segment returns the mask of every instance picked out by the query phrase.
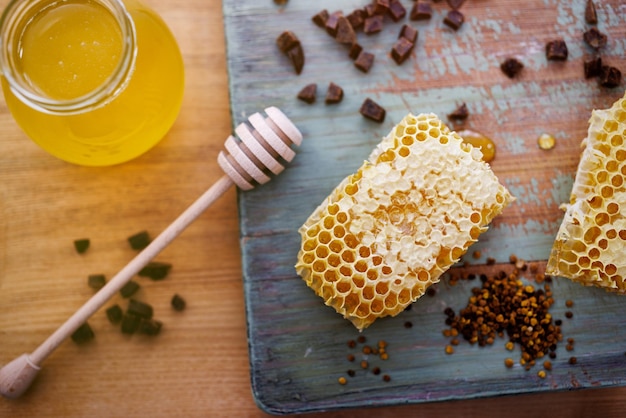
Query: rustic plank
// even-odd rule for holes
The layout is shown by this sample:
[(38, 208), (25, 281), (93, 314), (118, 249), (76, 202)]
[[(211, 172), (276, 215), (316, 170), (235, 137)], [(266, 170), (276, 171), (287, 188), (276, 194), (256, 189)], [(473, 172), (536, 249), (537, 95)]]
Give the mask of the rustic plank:
[[(365, 333), (372, 339), (386, 338), (398, 353), (384, 366), (394, 377), (392, 385), (370, 376), (342, 388), (334, 382), (345, 369), (345, 344), (356, 332), (306, 288), (293, 269), (299, 244), (297, 228), (343, 177), (357, 169), (375, 145), (406, 113), (434, 112), (444, 117), (464, 101), (471, 114), (463, 126), (482, 132), (495, 141), (498, 153), (491, 167), (518, 199), (494, 223), (472, 250), (481, 250), (481, 258), (467, 260), (480, 265), (488, 256), (505, 263), (512, 252), (527, 260), (546, 260), (563, 213), (557, 207), (568, 198), (591, 109), (607, 107), (623, 95), (623, 87), (605, 90), (583, 76), (583, 60), (593, 52), (582, 42), (585, 2), (560, 0), (489, 2), (467, 2), (461, 7), (467, 21), (457, 33), (442, 25), (446, 2), (434, 4), (435, 13), (429, 22), (387, 21), (381, 34), (358, 37), (365, 49), (376, 54), (375, 64), (367, 75), (359, 71), (347, 57), (347, 50), (310, 21), (321, 9), (350, 11), (368, 2), (290, 2), (283, 6), (268, 3), (224, 0), (232, 115), (236, 123), (263, 106), (275, 105), (283, 109), (302, 130), (306, 138), (295, 160), (281, 177), (252, 192), (239, 195), (244, 276), (254, 392), (260, 405), (272, 413), (288, 413), (370, 405), (387, 405), (516, 393), (553, 391), (578, 387), (624, 385), (623, 348), (626, 335), (619, 330), (608, 331), (614, 318), (626, 312), (622, 298), (560, 280), (554, 286), (559, 304), (554, 313), (563, 315), (562, 304), (566, 299), (576, 300), (576, 319), (566, 326), (567, 335), (577, 338), (577, 355), (585, 367), (566, 367), (567, 354), (561, 346), (555, 371), (544, 381), (522, 370), (503, 370), (504, 350), (463, 347), (460, 355), (445, 357), (441, 332), (443, 324), (442, 306), (462, 307), (471, 284), (447, 290), (443, 283), (436, 299), (419, 300), (412, 312), (378, 322)], [(621, 69), (626, 68), (624, 15), (619, 1), (598, 2), (599, 27), (610, 39), (602, 58)], [(276, 47), (275, 38), (284, 30), (292, 30), (301, 40), (307, 60), (299, 76)], [(399, 67), (388, 54), (403, 22), (419, 29), (418, 43), (410, 59)], [(368, 96), (388, 109), (383, 125), (367, 121), (357, 113), (361, 103)], [(562, 36), (569, 46), (569, 59), (565, 62), (548, 62), (545, 58), (545, 42)], [(515, 56), (526, 66), (518, 79), (507, 79), (498, 66), (508, 56)], [(339, 105), (325, 105), (320, 98), (331, 81), (343, 87), (346, 96)], [(308, 83), (318, 83), (318, 101), (311, 105), (295, 99), (298, 92)], [(549, 151), (539, 149), (535, 141), (542, 132), (556, 136), (557, 146)], [(406, 332), (402, 318), (411, 317), (419, 331)]]

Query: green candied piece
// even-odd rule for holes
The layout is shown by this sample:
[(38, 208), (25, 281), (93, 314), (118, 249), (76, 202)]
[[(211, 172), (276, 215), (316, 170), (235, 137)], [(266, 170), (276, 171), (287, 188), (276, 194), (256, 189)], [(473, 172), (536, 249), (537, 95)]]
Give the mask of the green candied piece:
[(130, 299), (126, 312), (127, 314), (132, 315), (139, 317), (143, 319), (151, 319), (153, 315), (153, 310), (152, 306), (148, 304), (134, 299)]
[(82, 344), (87, 342), (93, 339), (95, 335), (92, 329), (86, 321), (72, 333), (71, 338), (74, 342), (78, 344)]
[(145, 267), (141, 269), (138, 275), (144, 277), (148, 277), (153, 280), (161, 280), (165, 278), (168, 274), (172, 266), (170, 263), (152, 261), (148, 263)]
[(88, 276), (88, 283), (89, 287), (94, 288), (92, 289), (98, 290), (102, 288), (106, 283), (106, 279), (105, 275), (101, 274), (94, 274)]
[(85, 253), (89, 247), (90, 245), (90, 240), (86, 238), (82, 239), (80, 239), (74, 240), (74, 246), (76, 251), (80, 254)]
[(108, 308), (107, 307), (106, 314), (108, 319), (112, 324), (116, 324), (120, 323), (123, 317), (123, 311), (121, 307), (117, 304), (116, 304), (112, 306)]
[(186, 306), (186, 302), (180, 295), (176, 294), (172, 297), (171, 301), (171, 305), (175, 311), (182, 311), (184, 310)]
[(141, 322), (141, 318), (134, 315), (124, 314), (121, 324), (121, 329), (122, 333), (127, 334), (132, 334), (136, 332)]
[(146, 335), (154, 336), (159, 334), (162, 327), (162, 322), (154, 319), (145, 319), (140, 322), (139, 328), (139, 333)]
[(128, 241), (132, 249), (137, 250), (142, 250), (147, 247), (151, 243), (151, 239), (147, 231), (142, 231), (127, 238)]
[(134, 294), (139, 290), (140, 286), (137, 282), (131, 280), (125, 284), (120, 290), (120, 293), (122, 297), (127, 298), (131, 297)]

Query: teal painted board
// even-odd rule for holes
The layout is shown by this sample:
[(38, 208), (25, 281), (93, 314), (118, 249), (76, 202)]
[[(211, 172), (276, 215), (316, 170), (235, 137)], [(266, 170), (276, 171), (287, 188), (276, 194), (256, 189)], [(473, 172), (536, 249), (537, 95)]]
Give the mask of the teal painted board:
[[(368, 74), (356, 69), (346, 50), (310, 20), (320, 10), (349, 12), (369, 2), (352, 0), (290, 1), (282, 7), (269, 0), (223, 0), (232, 117), (235, 125), (268, 106), (279, 106), (301, 130), (305, 140), (285, 172), (259, 188), (239, 195), (242, 260), (249, 339), (252, 388), (259, 406), (270, 413), (285, 414), (356, 407), (389, 405), (626, 384), (626, 331), (612, 325), (626, 313), (626, 298), (558, 279), (552, 284), (556, 302), (552, 315), (563, 318), (567, 298), (575, 301), (575, 317), (563, 323), (565, 337), (575, 339), (578, 365), (568, 366), (565, 342), (558, 347), (553, 371), (544, 379), (518, 366), (507, 370), (503, 365), (504, 357), (520, 355), (503, 349), (505, 339), (488, 348), (461, 343), (453, 356), (444, 354), (444, 307), (463, 308), (474, 284), (465, 280), (452, 287), (446, 279), (437, 285), (436, 297), (423, 297), (399, 317), (379, 320), (362, 334), (370, 341), (387, 340), (391, 358), (377, 365), (393, 378), (387, 383), (378, 375), (360, 370), (344, 387), (336, 382), (350, 367), (346, 342), (359, 336), (356, 330), (310, 291), (293, 270), (300, 243), (298, 228), (340, 181), (359, 167), (382, 137), (408, 113), (435, 112), (454, 129), (470, 128), (491, 137), (498, 148), (491, 168), (517, 199), (468, 252), (481, 251), (478, 259), (468, 254), (464, 260), (480, 268), (490, 256), (505, 264), (512, 253), (526, 260), (546, 261), (563, 214), (558, 205), (568, 200), (591, 109), (608, 107), (624, 94), (624, 84), (610, 90), (583, 76), (583, 61), (595, 53), (583, 42), (582, 33), (591, 26), (584, 21), (585, 0), (467, 1), (461, 9), (467, 20), (457, 32), (441, 23), (447, 10), (447, 2), (433, 3), (434, 13), (429, 21), (411, 21), (407, 16), (397, 23), (386, 17), (382, 32), (368, 36), (358, 32), (359, 43), (376, 58)], [(608, 35), (608, 45), (599, 52), (604, 62), (626, 71), (626, 6), (620, 0), (597, 1), (598, 29)], [(285, 30), (292, 30), (303, 44), (306, 60), (302, 74), (296, 75), (287, 58), (276, 48), (275, 39)], [(418, 43), (409, 59), (398, 66), (388, 54), (404, 23), (419, 29)], [(364, 119), (357, 110), (368, 96), (388, 110), (385, 121), (380, 124)], [(546, 61), (545, 43), (562, 36), (570, 53), (566, 62)], [(499, 69), (500, 62), (513, 55), (525, 65), (520, 76), (510, 80)], [(295, 96), (308, 83), (318, 83), (317, 102), (307, 105)], [(338, 104), (323, 103), (330, 81), (344, 88), (344, 99)], [(445, 117), (462, 103), (466, 103), (470, 117), (460, 125)], [(541, 150), (536, 139), (544, 132), (556, 137), (555, 149)], [(414, 2), (401, 0), (408, 11)], [(403, 327), (410, 320), (414, 328)]]

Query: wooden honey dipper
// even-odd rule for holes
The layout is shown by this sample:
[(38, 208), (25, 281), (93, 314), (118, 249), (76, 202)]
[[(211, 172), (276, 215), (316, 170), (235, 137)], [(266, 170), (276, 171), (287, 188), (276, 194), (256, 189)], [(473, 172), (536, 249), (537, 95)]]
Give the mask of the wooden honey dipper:
[(282, 162), (290, 162), (295, 155), (291, 145), (301, 145), (302, 135), (293, 123), (276, 107), (269, 107), (265, 109), (266, 118), (259, 113), (252, 114), (248, 119), (252, 129), (245, 123), (238, 125), (235, 132), (239, 140), (231, 135), (225, 142), (226, 152), (221, 151), (218, 156), (218, 163), (226, 174), (218, 180), (142, 251), (39, 346), (32, 353), (19, 356), (0, 369), (0, 393), (7, 398), (17, 398), (26, 391), (40, 370), (42, 362), (69, 336), (100, 308), (151, 260), (235, 183), (241, 190), (249, 190), (270, 180), (270, 174), (279, 174), (285, 168)]

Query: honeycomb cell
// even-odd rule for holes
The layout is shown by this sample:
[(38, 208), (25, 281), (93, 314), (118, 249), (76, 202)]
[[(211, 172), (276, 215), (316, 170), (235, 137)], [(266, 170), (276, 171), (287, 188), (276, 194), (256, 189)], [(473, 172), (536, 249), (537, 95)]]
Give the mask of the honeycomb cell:
[(358, 275), (354, 275), (352, 278), (352, 281), (355, 286), (360, 289), (364, 287), (366, 282), (364, 278), (362, 276)]
[[(451, 131), (434, 114), (423, 114), (416, 116), (408, 115), (380, 142), (357, 172), (345, 178), (313, 212), (299, 230), (303, 240), (295, 270), (323, 301), (361, 330), (380, 317), (395, 316), (425, 293), (427, 287), (439, 281), (441, 275), (459, 259), (487, 228), (488, 224), (514, 199), (490, 169), (489, 165), (480, 160), (479, 151), (471, 144), (466, 144), (459, 135)], [(332, 296), (327, 289), (335, 289)]]
[(339, 225), (338, 225), (333, 228), (333, 233), (334, 237), (340, 239), (344, 237), (346, 232), (345, 228), (343, 226)]
[(336, 287), (337, 292), (343, 294), (345, 294), (351, 291), (351, 284), (345, 281), (339, 281), (341, 282), (337, 282)]
[(626, 131), (626, 93), (623, 98), (616, 101), (610, 109), (594, 110), (590, 119), (587, 135), (582, 142), (583, 149), (568, 203), (563, 205), (565, 215), (557, 233), (546, 270), (549, 275), (562, 276), (582, 284), (604, 288), (608, 291), (626, 294), (626, 265), (623, 261), (626, 243), (625, 217), (622, 213), (622, 208), (626, 207), (626, 194), (624, 190), (624, 176), (626, 176), (626, 152), (623, 148)]

